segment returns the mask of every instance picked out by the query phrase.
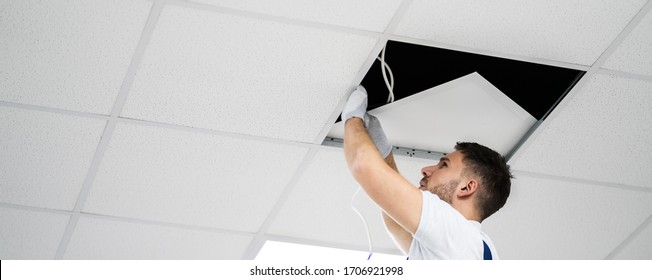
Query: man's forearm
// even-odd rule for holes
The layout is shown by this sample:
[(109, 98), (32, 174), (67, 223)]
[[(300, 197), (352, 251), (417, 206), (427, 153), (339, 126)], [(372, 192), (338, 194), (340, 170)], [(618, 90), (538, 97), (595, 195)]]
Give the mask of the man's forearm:
[[(391, 231), (395, 229), (402, 229), (402, 227), (398, 224), (390, 217), (383, 211), (381, 210), (384, 222), (387, 229)], [(390, 152), (388, 156), (385, 158), (385, 162), (392, 168), (398, 172), (398, 170), (392, 153)]]
[[(388, 215), (381, 209), (381, 213), (385, 227), (390, 233), (395, 242), (404, 254), (408, 254), (412, 236), (409, 232), (408, 232), (392, 218)], [(393, 169), (398, 172), (398, 171), (393, 154), (391, 151), (385, 159), (385, 162)]]
[[(407, 254), (412, 240), (412, 236), (408, 228), (415, 228), (418, 223), (418, 217), (408, 214), (417, 211), (415, 207), (421, 207), (408, 201), (416, 199), (417, 193), (407, 193), (415, 190), (400, 176), (397, 171), (392, 152), (384, 159), (367, 132), (362, 119), (358, 118), (351, 118), (345, 122), (344, 150), (346, 159), (352, 174), (372, 200), (383, 210), (383, 219), (386, 227), (401, 250)], [(406, 224), (398, 223), (403, 220)]]
[[(362, 119), (358, 118), (350, 118), (345, 123), (344, 147), (345, 157), (354, 177), (359, 176), (361, 172), (363, 172), (364, 165), (368, 163), (369, 159), (375, 156), (380, 160), (381, 157), (372, 140), (367, 132)], [(373, 155), (374, 152), (377, 155)]]

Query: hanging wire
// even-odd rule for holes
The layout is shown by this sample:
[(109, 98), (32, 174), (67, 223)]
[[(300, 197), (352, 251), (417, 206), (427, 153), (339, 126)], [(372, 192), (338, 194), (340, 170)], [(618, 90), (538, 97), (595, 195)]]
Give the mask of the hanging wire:
[(354, 202), (356, 197), (362, 188), (360, 186), (356, 191), (352, 197), (351, 202), (351, 207), (354, 212), (360, 217), (363, 223), (367, 237), (369, 250), (369, 254), (367, 259), (368, 261), (371, 257), (373, 253), (373, 249), (372, 240), (368, 225), (366, 220), (362, 213), (358, 211), (356, 207), (354, 206)]
[[(389, 92), (387, 102), (388, 104), (395, 101), (393, 89), (394, 85), (394, 79), (393, 74), (389, 66), (385, 61), (385, 54), (387, 45), (386, 43), (381, 52), (381, 56), (376, 58), (381, 62), (382, 75)], [(362, 188), (360, 186), (354, 194), (351, 199), (351, 207), (354, 212), (360, 217), (363, 223), (367, 237), (369, 250), (369, 254), (366, 260), (370, 260), (373, 253), (373, 244), (367, 221), (363, 215), (357, 209), (354, 205), (354, 201), (358, 194)]]
[[(380, 57), (376, 57), (381, 63), (381, 70), (383, 77), (384, 80), (389, 92), (388, 96), (387, 103), (390, 103), (394, 101), (394, 95), (393, 91), (394, 85), (394, 78), (391, 69), (385, 60), (385, 56), (387, 45), (387, 43), (382, 49)], [(389, 74), (389, 78), (388, 80), (388, 76)]]

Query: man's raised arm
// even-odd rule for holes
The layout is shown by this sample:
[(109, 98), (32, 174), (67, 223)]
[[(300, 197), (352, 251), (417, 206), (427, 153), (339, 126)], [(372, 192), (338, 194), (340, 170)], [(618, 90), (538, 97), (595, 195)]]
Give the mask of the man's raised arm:
[[(421, 192), (413, 186), (397, 172), (392, 156), (390, 156), (391, 146), (387, 149), (388, 144), (378, 143), (387, 139), (377, 139), (378, 129), (368, 131), (366, 126), (373, 127), (378, 120), (374, 117), (366, 113), (367, 99), (366, 92), (359, 87), (349, 98), (342, 115), (342, 120), (345, 124), (344, 149), (346, 159), (351, 173), (369, 196), (383, 211), (383, 215), (386, 226), (403, 252), (407, 253), (412, 239), (412, 235), (418, 226), (421, 213)], [(370, 136), (370, 132), (374, 138)]]

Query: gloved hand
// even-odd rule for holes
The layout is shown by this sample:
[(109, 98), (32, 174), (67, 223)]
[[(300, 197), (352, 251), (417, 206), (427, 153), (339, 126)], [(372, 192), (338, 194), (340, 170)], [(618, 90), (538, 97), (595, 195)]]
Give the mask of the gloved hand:
[(368, 98), (367, 93), (364, 87), (360, 85), (350, 96), (345, 106), (341, 115), (341, 118), (343, 122), (353, 117), (357, 117), (363, 119), (366, 128), (376, 147), (384, 158), (391, 152), (392, 147), (387, 138), (377, 117), (371, 115), (366, 112), (367, 108)]
[(360, 85), (350, 96), (341, 114), (341, 120), (345, 123), (349, 119), (353, 117), (357, 117), (363, 119), (367, 109), (367, 105), (368, 101), (367, 93), (364, 87)]
[(371, 138), (377, 148), (381, 154), (383, 158), (386, 158), (391, 151), (392, 150), (392, 146), (389, 142), (386, 136), (378, 118), (370, 114), (365, 113), (364, 119), (364, 123)]

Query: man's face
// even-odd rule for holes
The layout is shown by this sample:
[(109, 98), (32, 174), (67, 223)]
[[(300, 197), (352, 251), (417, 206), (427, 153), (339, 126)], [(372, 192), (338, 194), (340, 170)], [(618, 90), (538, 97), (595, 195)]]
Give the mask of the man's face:
[(419, 190), (427, 190), (439, 196), (443, 200), (449, 203), (451, 203), (457, 187), (461, 181), (461, 175), (464, 168), (464, 165), (462, 161), (463, 156), (461, 152), (456, 151), (441, 158), (437, 165), (427, 166), (422, 169), (423, 178), (420, 182)]

